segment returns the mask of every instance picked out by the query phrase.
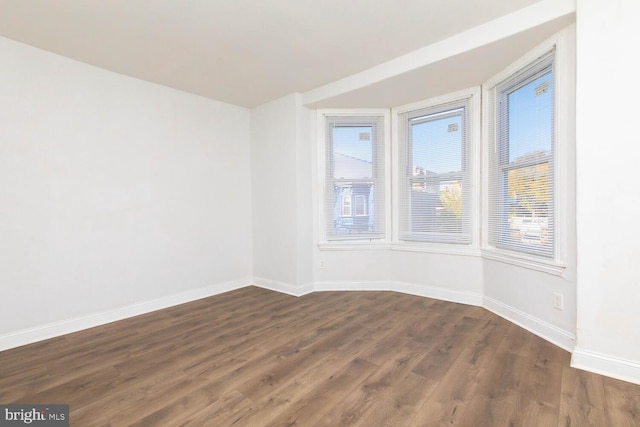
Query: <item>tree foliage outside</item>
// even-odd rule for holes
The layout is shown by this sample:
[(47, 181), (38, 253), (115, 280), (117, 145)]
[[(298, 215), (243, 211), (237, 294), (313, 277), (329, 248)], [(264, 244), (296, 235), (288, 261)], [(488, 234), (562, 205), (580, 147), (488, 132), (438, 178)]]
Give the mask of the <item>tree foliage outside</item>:
[(549, 189), (550, 175), (549, 163), (539, 163), (539, 164), (513, 169), (508, 172), (508, 194), (512, 204), (509, 210), (512, 216), (521, 216), (544, 217), (548, 216), (548, 210), (550, 193)]
[(461, 183), (457, 182), (447, 185), (444, 189), (440, 191), (440, 201), (445, 210), (452, 214), (459, 219), (462, 217), (462, 207), (463, 201)]

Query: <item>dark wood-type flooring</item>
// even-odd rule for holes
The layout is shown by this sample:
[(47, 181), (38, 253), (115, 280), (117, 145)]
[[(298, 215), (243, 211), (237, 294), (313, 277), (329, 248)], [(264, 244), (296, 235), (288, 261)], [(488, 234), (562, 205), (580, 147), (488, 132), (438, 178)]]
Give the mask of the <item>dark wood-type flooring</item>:
[(249, 287), (0, 353), (0, 403), (69, 403), (71, 426), (318, 426), (536, 426), (609, 427), (640, 426), (640, 386), (569, 368), (570, 354), (484, 309), (392, 292), (320, 292), (297, 298), (254, 287)]

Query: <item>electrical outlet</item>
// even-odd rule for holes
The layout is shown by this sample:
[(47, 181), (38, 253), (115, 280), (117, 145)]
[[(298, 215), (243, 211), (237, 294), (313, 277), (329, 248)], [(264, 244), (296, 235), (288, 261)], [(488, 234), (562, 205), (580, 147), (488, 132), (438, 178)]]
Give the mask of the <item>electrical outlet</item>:
[(553, 307), (558, 310), (562, 311), (564, 309), (563, 294), (559, 293), (554, 293), (553, 298)]
[(326, 266), (324, 260), (320, 260), (319, 264), (319, 268), (322, 269), (326, 269)]

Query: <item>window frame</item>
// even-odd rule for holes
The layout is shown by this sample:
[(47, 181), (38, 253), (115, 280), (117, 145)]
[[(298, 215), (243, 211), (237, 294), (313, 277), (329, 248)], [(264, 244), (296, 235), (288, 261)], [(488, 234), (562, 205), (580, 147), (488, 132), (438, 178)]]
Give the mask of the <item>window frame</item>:
[[(487, 259), (499, 261), (560, 276), (566, 268), (566, 237), (568, 224), (567, 211), (566, 190), (568, 186), (567, 171), (567, 149), (570, 132), (568, 126), (570, 121), (565, 112), (570, 98), (570, 91), (568, 86), (569, 62), (566, 35), (564, 31), (547, 40), (502, 71), (485, 82), (482, 87), (483, 99), (483, 147), (482, 160), (484, 173), (482, 178), (483, 198), (483, 216), (482, 256)], [(554, 94), (552, 123), (554, 135), (552, 146), (553, 206), (552, 222), (554, 229), (553, 257), (537, 255), (534, 251), (520, 251), (506, 245), (497, 246), (492, 244), (489, 237), (491, 200), (490, 196), (491, 174), (496, 172), (492, 160), (491, 151), (495, 150), (498, 144), (495, 120), (497, 120), (497, 88), (533, 66), (553, 51), (553, 76)], [(531, 166), (542, 162), (537, 161), (525, 166)]]
[[(479, 205), (480, 183), (479, 175), (480, 169), (480, 136), (481, 90), (480, 85), (426, 100), (397, 107), (392, 109), (393, 144), (392, 142), (394, 163), (393, 174), (393, 229), (394, 233), (392, 249), (413, 251), (469, 255), (480, 255), (480, 209)], [(410, 148), (409, 136), (404, 142), (399, 130), (401, 115), (415, 111), (429, 109), (446, 111), (446, 107), (458, 105), (466, 102), (466, 140), (462, 148), (466, 155), (466, 170), (461, 171), (461, 176), (466, 180), (469, 187), (468, 194), (469, 209), (465, 213), (470, 216), (468, 220), (468, 242), (456, 242), (449, 239), (444, 239), (437, 233), (432, 234), (433, 239), (408, 239), (401, 237), (401, 194), (406, 191), (405, 187), (407, 179), (406, 166), (407, 156), (402, 156), (403, 150), (406, 154)]]
[[(390, 237), (390, 224), (391, 220), (390, 201), (391, 188), (390, 179), (390, 115), (388, 109), (317, 109), (318, 160), (318, 208), (319, 238), (318, 247), (322, 250), (374, 249), (387, 248)], [(378, 236), (356, 235), (341, 237), (331, 236), (328, 228), (329, 220), (327, 216), (327, 192), (330, 184), (333, 180), (327, 167), (328, 145), (328, 137), (326, 133), (326, 120), (330, 117), (342, 117), (352, 119), (363, 118), (362, 124), (374, 123), (373, 121), (367, 122), (367, 118), (376, 118), (382, 122), (381, 140), (377, 157), (381, 163), (373, 172), (378, 175), (370, 179), (377, 183), (378, 191), (382, 190), (383, 194), (379, 201), (380, 206), (374, 206), (375, 211), (383, 212), (383, 219), (380, 224), (380, 232)], [(354, 205), (355, 195), (351, 195), (351, 208), (352, 218), (355, 218)], [(370, 214), (370, 210), (365, 199), (365, 216)]]

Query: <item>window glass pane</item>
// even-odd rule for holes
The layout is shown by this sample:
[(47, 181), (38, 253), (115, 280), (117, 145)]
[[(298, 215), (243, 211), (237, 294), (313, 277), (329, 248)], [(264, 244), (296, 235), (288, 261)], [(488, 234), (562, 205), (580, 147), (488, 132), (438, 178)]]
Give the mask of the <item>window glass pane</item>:
[(408, 191), (400, 196), (402, 205), (401, 237), (406, 240), (410, 240), (455, 243), (468, 243), (468, 236), (464, 235), (464, 225), (465, 215), (463, 178), (466, 172), (465, 153), (466, 136), (465, 127), (465, 118), (466, 109), (457, 102), (457, 106), (428, 107), (433, 111), (425, 114), (418, 112), (409, 113), (407, 140)]
[[(334, 196), (333, 215), (333, 235), (338, 236), (342, 236), (362, 234), (369, 234), (375, 230), (374, 199), (374, 182), (353, 182), (347, 183), (334, 184), (333, 189)], [(355, 217), (352, 213), (352, 200), (355, 201)], [(370, 206), (367, 213), (365, 206)]]
[(373, 176), (373, 168), (372, 164), (373, 152), (373, 134), (372, 127), (368, 126), (336, 126), (332, 128), (333, 156), (334, 164), (333, 177), (339, 179), (371, 179)]
[(381, 111), (370, 116), (353, 114), (337, 115), (325, 114), (325, 156), (326, 188), (323, 198), (327, 240), (343, 241), (385, 238), (386, 224), (384, 220), (385, 202), (384, 192), (385, 184), (385, 147), (388, 142), (385, 138), (385, 114)]
[(552, 145), (552, 122), (553, 112), (552, 108), (553, 102), (552, 73), (550, 71), (527, 84), (513, 91), (507, 95), (508, 111), (508, 126), (509, 152), (508, 161), (512, 162), (543, 154), (544, 155), (551, 153)]
[(413, 119), (418, 122), (411, 125), (412, 156), (413, 176), (421, 176), (444, 173), (462, 170), (462, 111), (458, 110), (456, 115), (435, 115), (420, 119)]
[(549, 240), (551, 206), (550, 191), (550, 172), (549, 163), (542, 163), (536, 165), (508, 170), (507, 174), (509, 234), (508, 238), (512, 243), (529, 245), (535, 247), (544, 247)]
[(428, 180), (420, 182), (413, 182), (411, 193), (411, 231), (415, 233), (462, 233), (463, 198), (461, 181), (452, 181)]
[(497, 247), (547, 257), (553, 257), (555, 248), (554, 234), (554, 98), (553, 75), (553, 52), (527, 67), (496, 87), (497, 115), (494, 120), (496, 143), (496, 152), (492, 154), (494, 169), (490, 182), (489, 231), (489, 243)]

